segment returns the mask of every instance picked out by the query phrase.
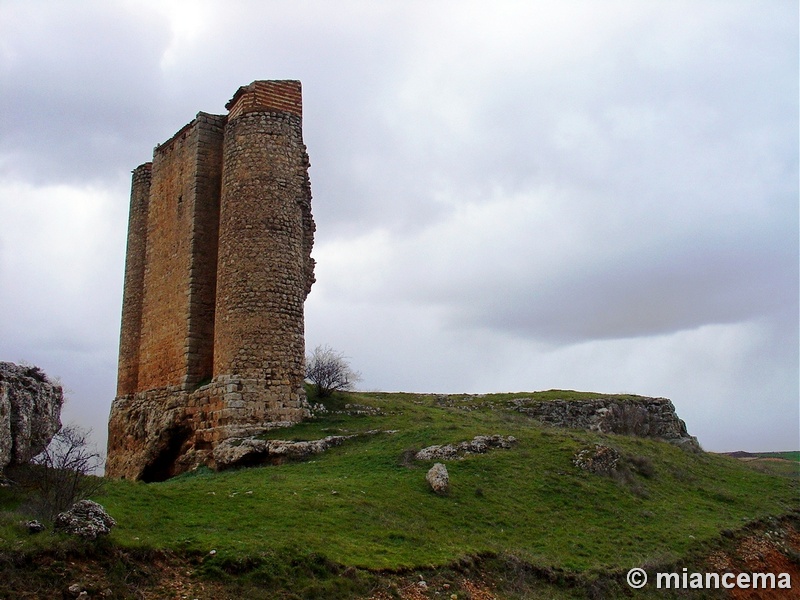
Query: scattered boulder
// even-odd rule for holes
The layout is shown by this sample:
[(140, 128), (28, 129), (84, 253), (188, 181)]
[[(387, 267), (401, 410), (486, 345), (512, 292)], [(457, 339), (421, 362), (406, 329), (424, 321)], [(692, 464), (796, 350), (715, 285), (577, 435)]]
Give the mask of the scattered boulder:
[(22, 366), (7, 362), (0, 362), (0, 470), (10, 464), (25, 464), (46, 448), (55, 434), (61, 427), (60, 414), (64, 399), (62, 387), (54, 383), (36, 366)]
[(109, 515), (101, 505), (90, 500), (81, 500), (75, 504), (68, 510), (57, 515), (54, 525), (54, 531), (62, 532), (88, 539), (95, 539), (99, 536), (108, 535), (112, 527), (116, 526), (116, 521)]
[(608, 475), (617, 470), (621, 457), (618, 451), (608, 446), (597, 444), (594, 447), (582, 449), (575, 454), (573, 458), (573, 464), (577, 467), (590, 472), (603, 475)]
[(432, 490), (439, 495), (446, 495), (449, 490), (449, 474), (444, 464), (440, 463), (435, 463), (428, 472), (426, 476), (426, 479)]
[(28, 533), (33, 534), (41, 533), (45, 530), (45, 526), (40, 522), (36, 520), (32, 520), (24, 523), (25, 528), (27, 529)]
[(383, 416), (385, 413), (380, 409), (376, 407), (361, 404), (352, 404), (346, 404), (343, 412), (351, 416)]
[[(85, 598), (89, 598), (89, 594), (82, 584), (77, 584), (70, 585), (67, 589), (68, 594), (73, 597), (80, 599)], [(105, 597), (112, 594), (106, 594), (105, 591), (100, 594)]]
[(514, 436), (510, 436), (504, 437), (500, 435), (479, 435), (471, 440), (462, 442), (458, 444), (435, 445), (424, 448), (415, 454), (415, 459), (420, 461), (435, 460), (458, 460), (463, 458), (468, 454), (482, 454), (496, 448), (509, 449), (515, 444), (517, 440)]

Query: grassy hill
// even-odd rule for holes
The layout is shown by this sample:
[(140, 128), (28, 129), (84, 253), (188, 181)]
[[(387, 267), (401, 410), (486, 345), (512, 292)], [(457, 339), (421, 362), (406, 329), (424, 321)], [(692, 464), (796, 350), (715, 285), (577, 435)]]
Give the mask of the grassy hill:
[[(118, 557), (103, 569), (120, 571), (119, 577), (104, 580), (107, 591), (124, 596), (131, 569), (146, 573), (160, 563), (159, 573), (181, 571), (178, 579), (192, 582), (192, 597), (259, 597), (410, 597), (419, 592), (414, 578), (425, 577), (430, 598), (434, 589), (459, 597), (591, 597), (609, 589), (625, 594), (624, 573), (632, 567), (658, 568), (679, 565), (701, 565), (711, 553), (735, 543), (739, 530), (754, 523), (775, 528), (775, 518), (800, 511), (800, 481), (789, 472), (779, 475), (726, 456), (688, 453), (667, 443), (646, 439), (549, 428), (511, 409), (513, 397), (589, 398), (601, 395), (551, 390), (539, 393), (450, 396), (377, 393), (340, 394), (324, 402), (328, 413), (291, 428), (272, 431), (271, 438), (308, 441), (331, 435), (360, 435), (307, 461), (215, 472), (204, 469), (157, 484), (109, 481), (98, 500), (119, 523), (108, 540), (100, 542), (104, 555)], [(89, 562), (98, 560), (92, 549), (51, 535), (29, 536), (19, 528), (20, 491), (0, 490), (0, 546), (18, 556), (51, 556), (45, 567), (77, 553)], [(447, 463), (451, 484), (448, 496), (432, 494), (424, 478), (432, 463), (413, 460), (414, 451), (433, 444), (457, 443), (482, 434), (512, 435), (518, 440), (513, 449), (499, 449)], [(619, 471), (610, 477), (577, 469), (571, 461), (577, 451), (600, 442), (617, 449), (623, 457)], [(25, 571), (6, 555), (7, 581)]]

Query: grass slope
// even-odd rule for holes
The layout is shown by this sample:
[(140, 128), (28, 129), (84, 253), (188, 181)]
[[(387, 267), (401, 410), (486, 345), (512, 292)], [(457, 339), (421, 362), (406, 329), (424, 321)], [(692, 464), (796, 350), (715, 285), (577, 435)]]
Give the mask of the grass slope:
[[(273, 438), (305, 440), (340, 434), (364, 434), (308, 461), (214, 473), (204, 469), (157, 484), (109, 481), (99, 500), (119, 523), (110, 537), (116, 547), (136, 552), (159, 549), (205, 555), (204, 568), (231, 570), (231, 566), (283, 555), (307, 556), (311, 571), (315, 560), (384, 571), (449, 565), (468, 556), (510, 554), (537, 568), (582, 575), (676, 562), (720, 539), (720, 534), (766, 516), (786, 514), (798, 509), (798, 479), (753, 470), (746, 463), (724, 456), (688, 453), (669, 444), (645, 439), (548, 428), (508, 408), (514, 397), (569, 398), (601, 397), (597, 394), (554, 391), (540, 393), (441, 397), (426, 395), (375, 393), (341, 394), (326, 402), (329, 414), (288, 429), (270, 432)], [(448, 497), (435, 496), (428, 488), (424, 476), (432, 463), (412, 461), (410, 452), (432, 444), (459, 442), (480, 434), (514, 435), (519, 441), (513, 450), (496, 450), (447, 463), (452, 487)], [(579, 470), (571, 462), (576, 451), (597, 442), (619, 449), (630, 467), (625, 476), (610, 478)], [(0, 531), (0, 545), (32, 550), (43, 538), (22, 536), (8, 521)], [(343, 413), (348, 403), (377, 408), (381, 414), (354, 416)]]
[[(398, 430), (360, 437), (309, 461), (219, 473), (202, 472), (159, 484), (109, 483), (102, 501), (120, 523), (113, 536), (121, 545), (208, 551), (216, 549), (218, 556), (245, 556), (269, 548), (297, 545), (342, 564), (381, 569), (446, 564), (465, 555), (504, 551), (524, 556), (536, 564), (574, 569), (623, 568), (685, 554), (692, 546), (755, 518), (787, 512), (797, 504), (797, 483), (753, 472), (738, 461), (710, 455), (692, 455), (665, 443), (620, 436), (605, 436), (544, 428), (520, 414), (488, 407), (501, 405), (513, 396), (495, 395), (469, 399), (455, 407), (441, 407), (435, 397), (400, 394), (350, 394), (330, 402), (332, 411), (347, 403), (378, 407), (384, 416), (351, 417), (337, 414), (272, 433), (273, 437), (300, 440), (375, 430)], [(513, 435), (520, 441), (512, 451), (499, 450), (448, 463), (452, 490), (446, 498), (429, 492), (424, 476), (431, 463), (415, 463), (406, 459), (408, 451), (494, 433)], [(608, 443), (630, 457), (640, 457), (651, 465), (652, 473), (635, 474), (630, 482), (621, 482), (581, 471), (573, 466), (570, 459), (580, 447), (597, 442)], [(564, 392), (546, 392), (542, 396), (570, 397)]]

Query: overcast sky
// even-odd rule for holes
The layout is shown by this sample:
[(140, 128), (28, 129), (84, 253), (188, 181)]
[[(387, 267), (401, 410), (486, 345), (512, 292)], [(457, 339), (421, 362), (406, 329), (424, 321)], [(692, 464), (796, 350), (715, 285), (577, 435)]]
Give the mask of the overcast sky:
[(107, 416), (114, 395), (131, 169), (151, 159), (153, 149), (202, 111), (220, 114), (237, 88), (257, 79), (301, 79), (304, 93), (304, 136), (311, 159), (317, 281), (306, 303), (306, 347), (328, 344), (349, 356), (366, 390), (471, 393), (571, 389), (669, 397), (703, 447), (713, 451), (798, 449), (798, 4), (795, 0), (587, 1), (222, 2), (0, 0), (0, 360), (30, 362), (61, 378), (69, 397), (63, 418), (92, 428), (104, 447)]

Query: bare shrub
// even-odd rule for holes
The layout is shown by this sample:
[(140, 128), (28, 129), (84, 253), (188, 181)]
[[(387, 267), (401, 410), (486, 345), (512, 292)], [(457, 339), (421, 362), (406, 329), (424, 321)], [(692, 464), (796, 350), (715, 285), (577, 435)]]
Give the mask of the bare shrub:
[(646, 478), (652, 478), (655, 474), (655, 468), (651, 460), (647, 456), (634, 455), (626, 456), (626, 461), (631, 468), (636, 472)]
[(306, 357), (306, 363), (305, 378), (315, 386), (318, 397), (328, 397), (335, 391), (354, 389), (354, 384), (361, 380), (361, 373), (352, 370), (345, 356), (327, 346), (317, 346), (312, 353)]
[(415, 460), (415, 457), (419, 449), (409, 448), (404, 450), (398, 459), (397, 465), (411, 469), (416, 468), (417, 464)]
[(616, 403), (611, 406), (613, 418), (611, 432), (619, 434), (646, 437), (650, 434), (650, 415), (645, 407), (631, 403)]
[(93, 476), (102, 463), (102, 457), (89, 443), (90, 430), (86, 430), (76, 425), (67, 425), (56, 434), (46, 449), (32, 460), (28, 474), (28, 483), (35, 493), (34, 508), (40, 517), (51, 521), (59, 514), (77, 502), (86, 499), (100, 491), (103, 482), (102, 478)]

